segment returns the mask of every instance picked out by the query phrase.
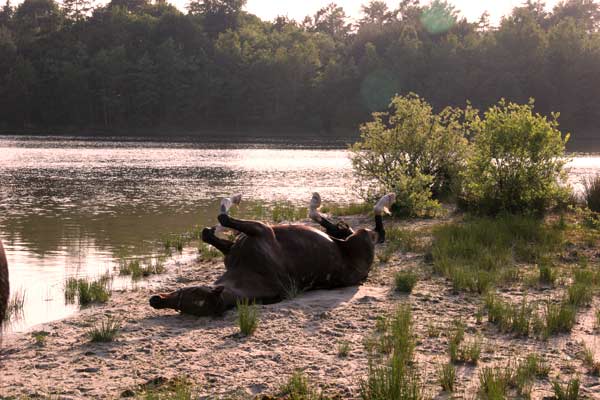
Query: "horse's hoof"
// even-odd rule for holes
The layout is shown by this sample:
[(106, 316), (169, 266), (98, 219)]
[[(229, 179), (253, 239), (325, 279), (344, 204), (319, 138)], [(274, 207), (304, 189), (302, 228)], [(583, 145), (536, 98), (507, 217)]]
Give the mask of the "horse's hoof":
[(215, 234), (215, 229), (214, 227), (212, 228), (204, 228), (201, 235), (202, 241), (206, 242), (210, 240)]

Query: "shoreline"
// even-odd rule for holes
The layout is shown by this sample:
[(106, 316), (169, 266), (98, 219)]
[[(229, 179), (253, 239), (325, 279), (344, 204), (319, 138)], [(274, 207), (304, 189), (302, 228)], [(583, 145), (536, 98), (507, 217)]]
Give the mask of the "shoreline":
[[(433, 274), (422, 253), (396, 250), (387, 262), (375, 261), (367, 281), (359, 287), (307, 292), (293, 299), (274, 304), (258, 306), (260, 317), (257, 331), (250, 337), (239, 336), (235, 311), (227, 311), (223, 317), (211, 319), (179, 315), (171, 310), (153, 310), (147, 303), (149, 295), (158, 291), (154, 284), (135, 291), (115, 292), (107, 304), (85, 309), (72, 317), (41, 325), (48, 334), (45, 346), (38, 346), (30, 333), (5, 338), (0, 351), (0, 361), (3, 377), (0, 381), (0, 397), (32, 397), (70, 399), (112, 399), (143, 394), (142, 388), (149, 383), (185, 378), (193, 388), (193, 398), (251, 399), (263, 395), (277, 395), (281, 387), (295, 371), (302, 369), (312, 384), (326, 395), (344, 399), (360, 399), (360, 386), (368, 371), (369, 355), (363, 343), (372, 336), (379, 317), (387, 315), (400, 304), (411, 304), (416, 337), (415, 362), (419, 368), (421, 383), (432, 398), (445, 399), (450, 398), (439, 390), (437, 368), (447, 357), (448, 334), (444, 330), (456, 320), (465, 321), (467, 341), (483, 337), (482, 355), (477, 365), (457, 365), (457, 389), (453, 394), (459, 398), (474, 398), (479, 382), (479, 373), (483, 367), (503, 364), (532, 352), (542, 354), (551, 367), (551, 377), (563, 380), (575, 374), (581, 377), (582, 392), (594, 398), (600, 397), (600, 384), (595, 377), (587, 375), (577, 359), (581, 346), (578, 340), (587, 335), (594, 337), (592, 313), (600, 303), (596, 295), (593, 307), (581, 312), (572, 333), (550, 337), (547, 341), (530, 338), (517, 338), (501, 332), (491, 324), (478, 322), (476, 316), (481, 306), (481, 296), (466, 293), (454, 294), (450, 282)], [(173, 265), (156, 282), (162, 292), (195, 284), (211, 284), (223, 271), (222, 259)], [(85, 334), (94, 323), (109, 316), (120, 320), (122, 328), (115, 341), (107, 343), (91, 343)], [(406, 270), (418, 271), (420, 278), (411, 294), (401, 294), (393, 290), (394, 273)], [(428, 229), (452, 220), (452, 216), (431, 220), (388, 221), (388, 225), (408, 230)], [(536, 382), (532, 395), (533, 400), (553, 395), (550, 378)], [(344, 218), (354, 227), (370, 226), (371, 218), (357, 216)], [(338, 345), (343, 342), (350, 344), (347, 357), (338, 356)], [(517, 295), (516, 290), (501, 291), (503, 297), (511, 298)], [(529, 298), (549, 296), (549, 292), (531, 293)], [(433, 325), (440, 331), (436, 337), (430, 333)]]

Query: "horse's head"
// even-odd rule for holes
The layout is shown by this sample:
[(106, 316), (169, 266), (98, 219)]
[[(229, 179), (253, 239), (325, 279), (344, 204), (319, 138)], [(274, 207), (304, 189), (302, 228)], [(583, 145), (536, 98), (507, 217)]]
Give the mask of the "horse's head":
[(183, 313), (199, 316), (213, 316), (222, 314), (226, 309), (223, 297), (224, 286), (208, 287), (210, 286), (194, 286), (185, 288), (169, 293), (155, 295), (150, 298), (149, 302), (152, 307), (156, 309), (166, 309), (164, 308), (174, 309)]

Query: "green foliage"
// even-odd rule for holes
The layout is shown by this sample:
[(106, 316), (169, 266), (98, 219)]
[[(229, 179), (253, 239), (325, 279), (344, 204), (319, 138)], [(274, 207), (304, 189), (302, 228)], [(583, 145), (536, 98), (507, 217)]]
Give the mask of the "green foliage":
[(566, 333), (570, 332), (574, 325), (576, 320), (576, 308), (572, 305), (562, 302), (557, 304), (549, 302), (546, 304), (545, 315), (545, 324), (543, 332), (544, 338), (559, 333)]
[(547, 261), (540, 261), (538, 266), (539, 270), (539, 276), (538, 280), (540, 284), (554, 285), (557, 278), (557, 274), (556, 271), (551, 263)]
[(249, 336), (253, 334), (258, 327), (259, 319), (259, 312), (257, 307), (255, 303), (250, 304), (248, 299), (244, 299), (241, 301), (237, 301), (238, 324), (241, 332), (244, 336)]
[(563, 237), (562, 231), (537, 219), (530, 217), (509, 215), (495, 218), (471, 218), (460, 224), (456, 223), (444, 225), (435, 229), (433, 233), (434, 240), (431, 251), (435, 272), (450, 279), (455, 290), (484, 293), (494, 285), (515, 279), (516, 263), (532, 263), (542, 260), (556, 252), (561, 248)]
[(567, 291), (567, 303), (575, 307), (589, 306), (593, 299), (594, 288), (588, 283), (575, 283), (569, 287)]
[(100, 324), (97, 324), (90, 329), (87, 334), (91, 342), (112, 342), (117, 335), (121, 327), (121, 325), (119, 321), (111, 317), (109, 317), (105, 320), (100, 321)]
[(44, 347), (46, 344), (47, 338), (50, 334), (49, 332), (45, 331), (35, 331), (31, 332), (31, 334), (35, 342), (36, 346), (40, 347)]
[(492, 293), (488, 293), (485, 300), (485, 304), (488, 312), (488, 321), (498, 325), (502, 331), (515, 333), (520, 336), (529, 336), (534, 320), (536, 316), (534, 307), (530, 306), (524, 296), (520, 305), (515, 305), (508, 302), (504, 302)]
[(394, 278), (395, 286), (396, 291), (404, 293), (411, 293), (415, 285), (418, 280), (418, 276), (415, 272), (411, 271), (400, 271), (395, 274)]
[(127, 276), (131, 276), (132, 280), (136, 281), (142, 278), (157, 274), (165, 273), (165, 268), (163, 263), (161, 259), (156, 259), (154, 263), (148, 261), (145, 265), (138, 259), (136, 259), (129, 261), (122, 259), (119, 265), (119, 275)]
[(475, 120), (471, 126), (474, 132), (473, 146), (464, 176), (464, 190), (462, 194), (462, 203), (468, 209), (485, 214), (512, 213), (525, 213), (540, 214), (566, 195), (559, 182), (564, 178), (563, 167), (566, 162), (565, 155), (565, 146), (569, 136), (563, 137), (558, 129), (557, 114), (552, 114), (550, 119), (534, 113), (533, 101), (525, 105), (519, 105), (501, 100), (498, 104), (490, 108), (485, 114), (484, 118)]
[(156, 385), (145, 385), (142, 396), (138, 397), (148, 400), (192, 400), (192, 384), (186, 378), (174, 378), (162, 384)]
[(457, 109), (447, 108), (438, 114), (434, 113), (431, 106), (417, 95), (412, 94), (393, 98), (390, 105), (391, 112), (373, 113), (373, 120), (362, 125), (360, 129), (361, 139), (351, 147), (351, 160), (356, 175), (367, 187), (365, 197), (373, 198), (382, 193), (395, 192), (397, 197), (393, 212), (402, 215), (433, 215), (440, 205), (431, 197), (446, 194), (456, 189), (458, 183), (457, 178), (466, 150), (466, 141), (461, 119), (470, 114), (470, 109), (463, 111)]
[(512, 369), (508, 366), (504, 367), (483, 367), (479, 374), (480, 386), (479, 391), (482, 398), (488, 400), (502, 400), (506, 398), (509, 387), (512, 377)]

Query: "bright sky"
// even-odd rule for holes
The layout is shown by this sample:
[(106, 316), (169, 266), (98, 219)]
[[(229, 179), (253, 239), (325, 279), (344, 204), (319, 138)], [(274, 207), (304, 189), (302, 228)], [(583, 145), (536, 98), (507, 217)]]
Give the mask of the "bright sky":
[[(360, 13), (361, 5), (368, 3), (369, 0), (283, 0), (248, 0), (246, 10), (260, 17), (265, 20), (271, 20), (280, 15), (285, 15), (298, 21), (302, 21), (306, 15), (313, 15), (317, 10), (330, 3), (334, 2), (345, 9), (346, 14), (354, 18), (360, 18)], [(492, 24), (496, 24), (502, 16), (508, 14), (514, 7), (525, 3), (521, 0), (448, 0), (460, 11), (462, 16), (466, 17), (470, 21), (477, 21), (483, 12), (487, 10), (490, 15)], [(391, 9), (396, 8), (401, 0), (385, 0)], [(559, 1), (557, 0), (546, 0), (546, 5), (549, 10)], [(179, 2), (187, 0), (176, 0), (179, 7)], [(429, 1), (421, 1), (425, 4)]]

